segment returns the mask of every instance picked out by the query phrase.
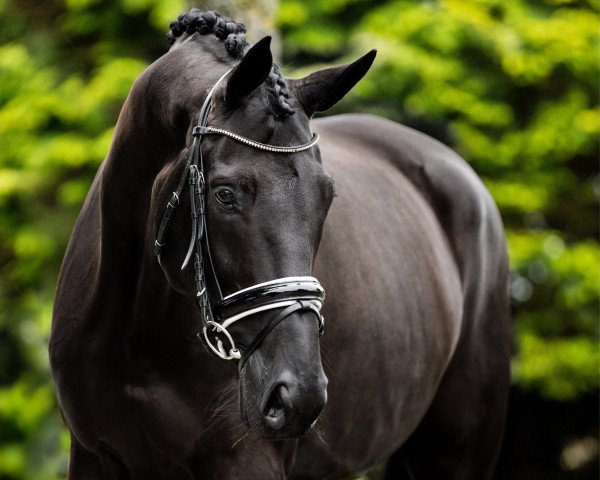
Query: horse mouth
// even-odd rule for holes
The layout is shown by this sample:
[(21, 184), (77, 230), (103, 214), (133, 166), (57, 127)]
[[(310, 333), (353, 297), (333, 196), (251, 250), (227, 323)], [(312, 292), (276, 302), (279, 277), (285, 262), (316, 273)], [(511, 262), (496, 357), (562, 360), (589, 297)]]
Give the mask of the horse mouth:
[(271, 394), (264, 403), (263, 412), (263, 422), (267, 424), (270, 429), (277, 431), (284, 427), (287, 419), (293, 411), (293, 404), (290, 395), (289, 389), (284, 385), (279, 385), (273, 389)]
[(260, 407), (254, 410), (250, 416), (246, 409), (242, 411), (249, 428), (262, 438), (277, 440), (293, 439), (302, 436), (314, 426), (326, 402), (326, 389), (313, 389), (312, 394), (306, 394), (298, 389), (281, 383), (275, 385), (265, 397)]

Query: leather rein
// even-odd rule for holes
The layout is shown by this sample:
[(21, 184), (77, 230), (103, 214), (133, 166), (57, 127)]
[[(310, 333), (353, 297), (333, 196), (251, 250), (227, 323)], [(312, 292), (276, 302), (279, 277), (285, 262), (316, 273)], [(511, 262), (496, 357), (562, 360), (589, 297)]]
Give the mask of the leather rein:
[[(325, 297), (325, 291), (315, 277), (285, 277), (258, 284), (238, 291), (224, 297), (216, 273), (209, 246), (206, 218), (206, 190), (205, 171), (201, 145), (205, 135), (213, 134), (222, 135), (253, 148), (273, 153), (289, 154), (308, 150), (316, 144), (319, 138), (315, 133), (310, 141), (302, 145), (288, 147), (263, 144), (226, 130), (207, 125), (213, 94), (216, 88), (232, 70), (228, 70), (211, 88), (200, 111), (198, 123), (192, 132), (193, 144), (182, 176), (166, 207), (155, 238), (154, 251), (160, 265), (162, 250), (166, 243), (165, 238), (172, 215), (180, 203), (182, 193), (187, 182), (189, 184), (192, 228), (190, 243), (181, 270), (185, 269), (192, 258), (195, 272), (196, 298), (204, 328), (197, 335), (206, 345), (210, 352), (226, 360), (239, 359), (237, 368), (241, 371), (247, 360), (277, 324), (294, 313), (305, 311), (314, 313), (319, 323), (319, 335), (323, 334), (324, 320), (320, 313)], [(236, 322), (256, 313), (282, 308), (257, 335), (242, 353), (237, 347), (227, 328)], [(219, 299), (215, 305), (211, 306), (206, 286), (205, 266), (203, 248), (209, 265)]]

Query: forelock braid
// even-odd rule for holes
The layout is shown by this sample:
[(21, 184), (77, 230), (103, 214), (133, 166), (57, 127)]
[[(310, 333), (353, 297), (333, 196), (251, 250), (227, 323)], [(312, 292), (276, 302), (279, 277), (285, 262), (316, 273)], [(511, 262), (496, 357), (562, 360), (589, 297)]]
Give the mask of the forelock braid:
[(291, 94), (285, 81), (277, 65), (273, 64), (271, 71), (265, 82), (268, 86), (267, 90), (269, 98), (273, 106), (275, 106), (281, 116), (288, 116), (293, 114), (296, 111), (291, 102)]
[(248, 44), (245, 38), (246, 29), (244, 25), (213, 11), (204, 11), (194, 8), (188, 12), (180, 14), (176, 20), (170, 23), (170, 30), (167, 35), (168, 42), (171, 47), (175, 43), (176, 39), (185, 33), (191, 35), (197, 32), (202, 35), (213, 34), (218, 38), (224, 41), (227, 52), (234, 58), (242, 58), (245, 48)]

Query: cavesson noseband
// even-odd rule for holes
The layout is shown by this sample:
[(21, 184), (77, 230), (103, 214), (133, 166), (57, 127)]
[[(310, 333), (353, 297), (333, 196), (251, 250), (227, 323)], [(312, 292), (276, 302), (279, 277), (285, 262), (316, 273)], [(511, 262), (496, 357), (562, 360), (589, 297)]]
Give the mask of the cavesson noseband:
[[(214, 91), (231, 70), (228, 70), (213, 86), (207, 96), (200, 111), (198, 125), (192, 130), (193, 144), (184, 171), (177, 187), (168, 203), (156, 236), (154, 250), (160, 264), (162, 249), (165, 245), (165, 236), (173, 213), (179, 204), (181, 195), (187, 181), (190, 187), (192, 230), (190, 244), (181, 269), (185, 268), (194, 256), (195, 281), (197, 292), (196, 296), (204, 328), (197, 336), (205, 342), (211, 352), (226, 360), (237, 359), (240, 372), (249, 357), (259, 346), (276, 325), (295, 312), (306, 311), (314, 312), (319, 322), (319, 334), (323, 334), (324, 320), (320, 313), (326, 293), (315, 277), (285, 277), (258, 284), (238, 291), (224, 297), (217, 277), (208, 242), (205, 204), (206, 186), (204, 165), (201, 144), (205, 135), (214, 134), (223, 135), (253, 148), (270, 152), (286, 154), (304, 151), (313, 147), (318, 141), (318, 135), (314, 134), (309, 142), (302, 145), (288, 147), (263, 144), (226, 130), (207, 125)], [(284, 308), (275, 315), (241, 354), (227, 328), (237, 321), (262, 311)], [(203, 245), (219, 299), (216, 305), (211, 307), (206, 286), (203, 252)], [(223, 339), (229, 344), (228, 350), (224, 347)]]

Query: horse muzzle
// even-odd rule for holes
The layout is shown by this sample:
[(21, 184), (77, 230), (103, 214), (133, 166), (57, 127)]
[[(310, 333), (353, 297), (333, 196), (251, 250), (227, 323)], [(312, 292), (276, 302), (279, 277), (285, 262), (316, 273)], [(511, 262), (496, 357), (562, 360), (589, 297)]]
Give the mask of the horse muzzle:
[(313, 312), (297, 311), (291, 315), (267, 337), (263, 346), (255, 352), (240, 372), (240, 404), (242, 417), (253, 432), (264, 438), (273, 439), (285, 439), (296, 438), (307, 432), (315, 422), (326, 404), (328, 380), (323, 369), (318, 338), (318, 323)]
[(262, 437), (273, 439), (285, 439), (296, 438), (307, 432), (315, 422), (326, 404), (327, 398), (327, 379), (321, 368), (319, 373), (310, 381), (303, 381), (300, 377), (295, 377), (289, 372), (284, 372), (279, 381), (275, 382), (272, 388), (268, 389), (260, 405), (260, 410), (254, 412), (255, 422), (251, 422), (251, 427)]

